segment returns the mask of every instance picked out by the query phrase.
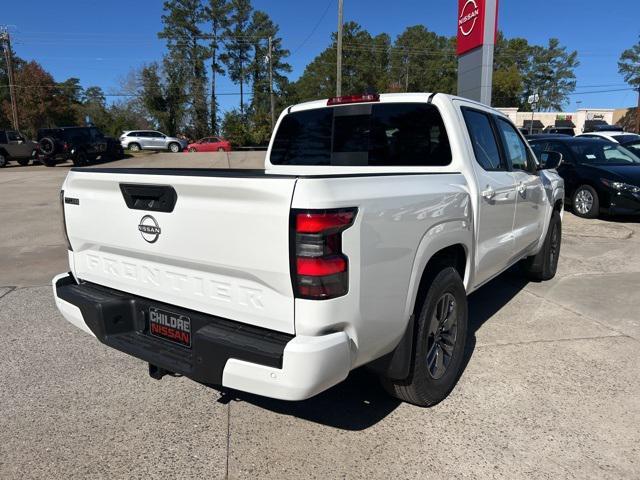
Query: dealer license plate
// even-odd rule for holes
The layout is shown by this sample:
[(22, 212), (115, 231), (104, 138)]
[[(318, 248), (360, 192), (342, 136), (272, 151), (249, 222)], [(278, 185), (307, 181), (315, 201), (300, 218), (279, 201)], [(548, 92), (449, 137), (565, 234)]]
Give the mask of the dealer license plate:
[(153, 307), (149, 307), (149, 331), (151, 335), (186, 347), (191, 347), (191, 321), (189, 317), (184, 315), (179, 314)]

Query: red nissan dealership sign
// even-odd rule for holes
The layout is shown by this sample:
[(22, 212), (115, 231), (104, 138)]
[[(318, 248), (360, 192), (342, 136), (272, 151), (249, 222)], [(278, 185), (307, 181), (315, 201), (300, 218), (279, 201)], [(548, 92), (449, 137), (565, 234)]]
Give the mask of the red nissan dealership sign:
[[(458, 17), (457, 40), (457, 54), (460, 55), (465, 53), (482, 45), (483, 43), (485, 21), (485, 0), (458, 0)], [(496, 9), (496, 18), (497, 16), (497, 7)]]

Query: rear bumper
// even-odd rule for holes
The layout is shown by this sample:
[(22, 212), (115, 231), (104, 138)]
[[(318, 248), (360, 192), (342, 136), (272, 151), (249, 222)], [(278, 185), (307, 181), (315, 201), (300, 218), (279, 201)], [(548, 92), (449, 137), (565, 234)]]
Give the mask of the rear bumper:
[[(55, 277), (52, 282), (56, 304), (65, 319), (74, 325), (99, 339), (102, 343), (168, 371), (180, 374), (205, 384), (225, 387), (283, 400), (302, 400), (313, 396), (342, 381), (349, 373), (351, 366), (350, 343), (346, 333), (338, 332), (316, 337), (294, 336), (191, 311), (88, 283), (77, 284), (71, 275), (63, 274)], [(191, 349), (149, 335), (148, 312), (150, 308), (162, 308), (191, 318)]]

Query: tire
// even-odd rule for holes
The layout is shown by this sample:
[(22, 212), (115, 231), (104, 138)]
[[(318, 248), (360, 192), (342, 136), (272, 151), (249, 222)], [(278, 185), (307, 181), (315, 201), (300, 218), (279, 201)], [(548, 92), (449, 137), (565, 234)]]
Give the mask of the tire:
[(141, 149), (140, 145), (137, 143), (131, 143), (128, 145), (128, 149), (133, 152), (139, 152)]
[(223, 147), (219, 147), (221, 148), (218, 148), (218, 152), (224, 152), (226, 151)]
[[(468, 312), (466, 292), (462, 281), (457, 271), (451, 267), (445, 267), (434, 276), (428, 291), (419, 309), (416, 325), (416, 339), (409, 377), (401, 382), (382, 378), (383, 387), (392, 395), (406, 402), (425, 407), (432, 406), (445, 399), (454, 387), (462, 371), (468, 326)], [(441, 329), (448, 324), (449, 330)], [(443, 310), (449, 311), (445, 316)], [(441, 347), (448, 344), (448, 348)]]
[(8, 162), (8, 158), (4, 153), (0, 153), (0, 168), (2, 168), (6, 166)]
[(187, 150), (192, 153), (198, 152), (197, 151), (197, 149), (195, 147), (191, 147)]
[(79, 151), (74, 157), (72, 160), (75, 167), (83, 167), (89, 164), (89, 160), (85, 152), (81, 151)]
[(43, 137), (39, 142), (39, 150), (46, 156), (54, 154), (56, 149), (56, 143), (54, 138), (48, 137)]
[(540, 252), (523, 260), (521, 266), (526, 276), (530, 279), (536, 281), (544, 281), (552, 279), (556, 274), (561, 245), (562, 231), (562, 223), (559, 213), (554, 211), (552, 215), (544, 242)]
[(16, 160), (19, 165), (24, 166), (28, 166), (30, 161), (30, 159), (28, 158), (22, 158)]
[(589, 185), (582, 185), (576, 189), (572, 198), (572, 204), (573, 212), (578, 216), (584, 218), (596, 218), (599, 214), (599, 198), (595, 189)]
[(179, 153), (182, 149), (180, 145), (180, 144), (173, 142), (168, 145), (168, 150), (173, 153)]
[(51, 158), (42, 158), (41, 161), (44, 166), (49, 167), (55, 167), (57, 162), (56, 161), (55, 159)]

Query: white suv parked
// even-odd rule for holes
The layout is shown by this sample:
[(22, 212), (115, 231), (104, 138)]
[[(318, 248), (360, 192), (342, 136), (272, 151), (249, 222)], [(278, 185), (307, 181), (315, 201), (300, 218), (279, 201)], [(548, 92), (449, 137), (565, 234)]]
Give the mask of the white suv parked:
[(188, 140), (175, 137), (171, 137), (157, 131), (143, 130), (125, 131), (120, 137), (120, 141), (123, 148), (133, 151), (148, 150), (167, 150), (174, 153), (180, 152), (186, 148), (188, 144)]

